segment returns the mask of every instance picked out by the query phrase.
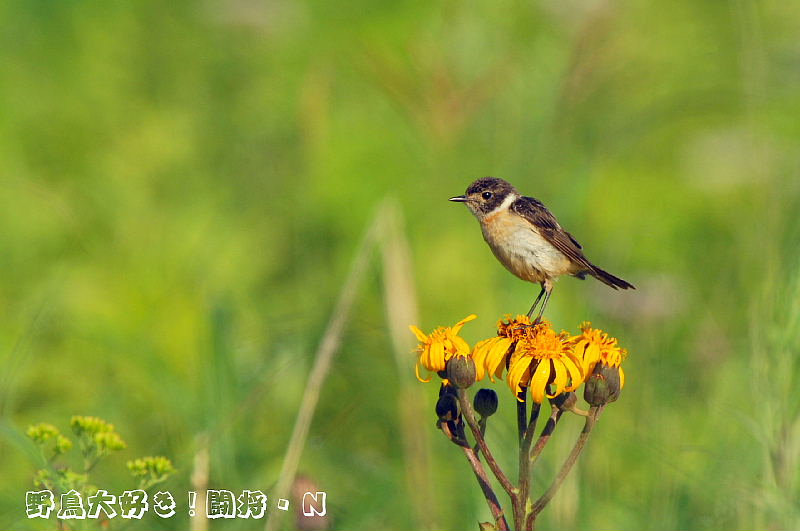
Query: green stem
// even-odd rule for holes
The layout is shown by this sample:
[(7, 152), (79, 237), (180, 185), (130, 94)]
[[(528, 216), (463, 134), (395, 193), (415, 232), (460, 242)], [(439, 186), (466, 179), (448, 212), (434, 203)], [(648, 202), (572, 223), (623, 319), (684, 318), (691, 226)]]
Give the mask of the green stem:
[[(530, 491), (531, 475), (531, 463), (529, 455), (539, 413), (541, 408), (541, 404), (534, 402), (531, 407), (531, 412), (530, 421), (525, 430), (519, 453), (519, 497), (518, 502), (520, 515), (525, 515)], [(520, 522), (526, 517), (522, 516)]]
[(517, 492), (513, 485), (497, 463), (487, 445), (476, 420), (472, 406), (467, 396), (466, 392), (462, 389), (458, 389), (457, 393), (461, 408), (462, 414), (471, 430), (482, 453), (490, 469), (497, 479), (503, 488), (513, 500), (516, 498)]
[[(478, 421), (480, 432), (482, 437), (485, 437), (487, 422), (487, 418), (483, 417), (478, 420)], [(477, 442), (476, 443), (473, 447), (473, 448), (476, 452), (479, 450), (479, 446)]]
[(457, 436), (450, 430), (449, 423), (443, 422), (440, 426), (444, 435), (453, 442), (461, 447), (473, 471), (495, 521), (495, 528), (499, 531), (508, 531), (509, 527), (500, 503), (491, 485), (489, 478), (478, 457), (477, 452), (473, 449), (459, 441)]
[(557, 408), (553, 408), (551, 414), (534, 446), (530, 456), (531, 463), (534, 463), (538, 458), (552, 435), (563, 412)]
[(489, 479), (478, 458), (477, 454), (472, 448), (466, 447), (461, 447), (471, 466), (484, 496), (495, 520), (495, 526), (497, 530), (508, 531), (508, 525), (498, 499), (491, 486)]
[(590, 410), (585, 422), (584, 427), (575, 444), (572, 450), (566, 459), (554, 481), (547, 490), (534, 504), (531, 512), (526, 519), (526, 529), (531, 529), (536, 517), (545, 507), (557, 492), (574, 465), (583, 449), (594, 426), (604, 406), (593, 406)]

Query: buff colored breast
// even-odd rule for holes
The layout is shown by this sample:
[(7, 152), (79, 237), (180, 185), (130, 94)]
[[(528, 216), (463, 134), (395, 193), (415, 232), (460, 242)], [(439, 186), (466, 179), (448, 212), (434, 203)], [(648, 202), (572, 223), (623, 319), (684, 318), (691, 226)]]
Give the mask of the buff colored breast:
[(522, 217), (504, 210), (485, 217), (481, 225), (484, 238), (497, 258), (508, 270), (521, 279), (532, 282), (541, 282), (565, 274), (575, 273), (576, 268), (570, 260), (539, 234), (535, 227)]

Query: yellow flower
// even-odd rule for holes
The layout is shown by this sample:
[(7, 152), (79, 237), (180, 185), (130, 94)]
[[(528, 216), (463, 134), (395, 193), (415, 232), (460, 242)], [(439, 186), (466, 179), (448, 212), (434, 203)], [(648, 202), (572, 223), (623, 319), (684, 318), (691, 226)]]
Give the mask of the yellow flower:
[(427, 371), (437, 372), (445, 370), (447, 360), (455, 356), (470, 356), (470, 345), (462, 338), (458, 334), (465, 323), (478, 318), (473, 313), (451, 327), (439, 327), (426, 336), (418, 327), (411, 325), (410, 329), (415, 335), (420, 343), (417, 348), (419, 359), (415, 367), (416, 375), (420, 382), (429, 382), (430, 378), (426, 380), (421, 377), (419, 369), (421, 364)]
[(496, 337), (491, 338), (478, 342), (473, 351), (472, 356), (476, 366), (476, 379), (481, 381), (488, 372), (490, 380), (494, 382), (494, 377), (500, 378), (507, 365), (506, 361), (511, 354), (513, 344), (529, 334), (532, 329), (530, 319), (524, 315), (520, 315), (513, 320), (510, 315), (506, 315), (506, 321), (500, 319), (497, 325), (498, 331)]
[(506, 367), (505, 360), (512, 344), (512, 340), (504, 337), (495, 337), (483, 340), (477, 343), (472, 354), (476, 367), (476, 381), (482, 380), (487, 373), (492, 382), (495, 377), (501, 377)]
[(540, 404), (546, 396), (552, 398), (564, 392), (575, 390), (583, 381), (584, 375), (580, 361), (574, 355), (566, 333), (556, 334), (547, 321), (530, 328), (525, 337), (519, 340), (510, 361), (507, 380), (509, 386), (517, 397), (522, 391), (523, 386), (530, 387), (532, 399)]
[(609, 367), (620, 367), (620, 387), (624, 387), (624, 372), (620, 366), (622, 361), (627, 355), (626, 350), (618, 346), (618, 340), (599, 329), (592, 328), (590, 322), (583, 322), (580, 327), (582, 331), (580, 335), (571, 337), (569, 341), (573, 346), (573, 353), (581, 362), (586, 378), (592, 373), (597, 363), (601, 362)]

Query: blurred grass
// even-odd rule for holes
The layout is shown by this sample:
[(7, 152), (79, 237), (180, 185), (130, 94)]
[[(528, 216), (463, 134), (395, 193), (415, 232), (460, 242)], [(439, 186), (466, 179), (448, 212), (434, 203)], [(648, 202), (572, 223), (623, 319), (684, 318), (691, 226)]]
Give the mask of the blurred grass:
[[(797, 305), (800, 186), (800, 86), (799, 7), (787, 2), (604, 1), (331, 3), (274, 1), (92, 3), (9, 0), (0, 8), (0, 263), (0, 527), (33, 529), (21, 506), (35, 463), (20, 433), (31, 422), (48, 421), (64, 429), (71, 414), (96, 414), (116, 424), (131, 452), (106, 463), (95, 483), (125, 489), (124, 459), (146, 453), (168, 455), (180, 469), (172, 491), (186, 492), (198, 434), (209, 433), (212, 488), (269, 488), (275, 482), (310, 364), (362, 230), (385, 195), (398, 198), (408, 223), (423, 328), (452, 323), (474, 311), (481, 317), (464, 330), (472, 342), (490, 334), (497, 316), (526, 309), (537, 288), (524, 285), (496, 264), (466, 211), (445, 201), (480, 175), (500, 175), (546, 203), (598, 264), (638, 285), (635, 293), (615, 293), (594, 282), (562, 281), (547, 311), (556, 325), (572, 329), (586, 317), (620, 337), (631, 352), (624, 398), (605, 414), (569, 489), (540, 520), (540, 528), (697, 529), (798, 528), (798, 340)], [(321, 399), (300, 469), (328, 492), (334, 527), (341, 529), (406, 529), (419, 527), (406, 480), (398, 413), (399, 378), (413, 378), (412, 364), (399, 376), (392, 357), (378, 268), (360, 299)], [(470, 528), (487, 513), (464, 463), (424, 417), (417, 428), (427, 432), (432, 457), (430, 528)], [(514, 428), (502, 421), (489, 442), (511, 448)], [(432, 412), (435, 387), (418, 385)], [(178, 517), (169, 523), (148, 520), (146, 526), (187, 527)], [(247, 528), (234, 520), (214, 527)]]

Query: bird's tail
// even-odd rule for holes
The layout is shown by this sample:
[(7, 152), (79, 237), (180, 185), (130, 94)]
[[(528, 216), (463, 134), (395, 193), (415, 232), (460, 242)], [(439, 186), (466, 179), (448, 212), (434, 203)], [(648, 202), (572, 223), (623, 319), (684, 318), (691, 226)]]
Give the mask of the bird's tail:
[(592, 269), (586, 272), (602, 282), (615, 289), (621, 288), (622, 289), (636, 289), (633, 285), (626, 281), (611, 274), (596, 266), (592, 265)]

